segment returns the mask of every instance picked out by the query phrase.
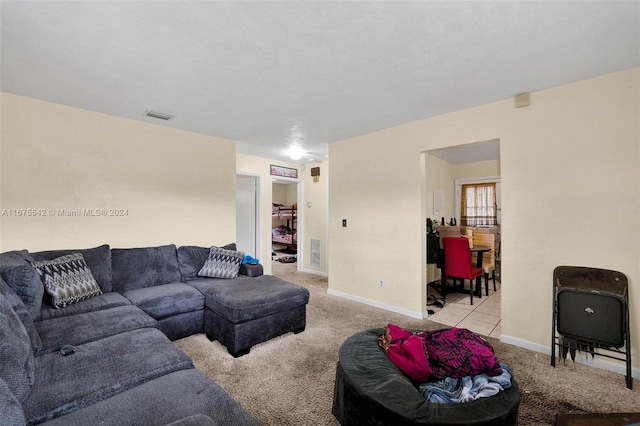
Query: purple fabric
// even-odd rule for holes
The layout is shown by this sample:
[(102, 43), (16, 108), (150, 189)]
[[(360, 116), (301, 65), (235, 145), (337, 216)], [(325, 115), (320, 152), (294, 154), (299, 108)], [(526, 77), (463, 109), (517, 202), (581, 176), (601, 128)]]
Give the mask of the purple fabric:
[(439, 380), (449, 377), (457, 378), (484, 373), (490, 376), (496, 376), (502, 374), (502, 370), (491, 346), (486, 340), (469, 330), (460, 328), (450, 328), (427, 333), (424, 342), (425, 351), (428, 355), (433, 372), (433, 378)]

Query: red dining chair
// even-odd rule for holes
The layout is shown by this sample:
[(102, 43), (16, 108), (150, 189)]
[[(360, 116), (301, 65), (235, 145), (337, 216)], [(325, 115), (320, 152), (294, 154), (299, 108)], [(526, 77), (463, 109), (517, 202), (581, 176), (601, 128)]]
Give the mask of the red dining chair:
[(462, 279), (462, 286), (464, 289), (464, 280), (470, 280), (470, 288), (469, 292), (471, 305), (473, 305), (473, 296), (474, 288), (473, 281), (483, 274), (483, 269), (472, 265), (471, 258), (471, 254), (468, 239), (463, 237), (446, 237), (444, 240), (445, 264), (444, 266), (443, 293), (446, 292), (447, 278), (458, 278)]

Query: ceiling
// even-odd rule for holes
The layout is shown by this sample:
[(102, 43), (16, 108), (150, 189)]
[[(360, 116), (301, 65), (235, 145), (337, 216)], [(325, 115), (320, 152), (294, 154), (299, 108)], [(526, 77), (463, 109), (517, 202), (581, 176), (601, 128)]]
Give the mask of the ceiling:
[[(640, 65), (640, 1), (393, 1), (379, 2), (357, 1), (131, 1), (1, 1), (1, 90), (10, 93), (118, 116), (235, 140), (238, 152), (291, 162), (285, 151), (294, 143), (307, 153), (297, 163), (323, 160), (331, 143), (416, 120), (631, 68)], [(174, 116), (168, 122), (144, 116), (149, 109)]]

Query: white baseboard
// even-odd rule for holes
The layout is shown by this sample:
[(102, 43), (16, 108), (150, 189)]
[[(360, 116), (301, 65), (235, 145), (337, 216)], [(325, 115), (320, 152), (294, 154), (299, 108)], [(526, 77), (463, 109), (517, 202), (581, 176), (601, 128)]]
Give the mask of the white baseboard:
[(386, 304), (378, 301), (357, 296), (330, 289), (328, 289), (327, 294), (339, 297), (371, 306), (383, 309), (389, 311), (407, 316), (418, 319), (423, 319), (427, 318), (428, 314), (426, 311), (422, 313), (401, 308), (391, 305)]
[(325, 277), (328, 277), (328, 275), (326, 272), (313, 269), (305, 268), (304, 268), (300, 271), (303, 272), (308, 273)]
[[(624, 376), (626, 375), (626, 368), (625, 364), (611, 361), (604, 359), (596, 354), (595, 358), (592, 358), (584, 353), (577, 353), (576, 355), (575, 362), (582, 364), (589, 365), (604, 370), (620, 374)], [(551, 347), (509, 336), (502, 334), (499, 341), (509, 344), (527, 349), (550, 356), (551, 354)], [(640, 368), (632, 367), (631, 374), (633, 378), (640, 378)]]

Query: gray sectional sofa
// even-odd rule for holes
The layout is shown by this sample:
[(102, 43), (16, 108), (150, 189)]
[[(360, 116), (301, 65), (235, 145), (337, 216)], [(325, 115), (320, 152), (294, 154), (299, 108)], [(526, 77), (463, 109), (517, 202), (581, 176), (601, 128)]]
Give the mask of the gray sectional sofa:
[[(171, 245), (128, 249), (113, 249), (106, 245), (88, 249), (37, 252), (13, 251), (0, 254), (0, 423), (9, 425), (42, 424), (245, 425), (258, 425), (257, 421), (210, 378), (195, 368), (190, 358), (171, 342), (196, 333), (205, 333), (212, 340), (219, 340), (233, 356), (245, 355), (253, 345), (288, 332), (304, 331), (309, 292), (302, 287), (263, 274), (261, 265), (240, 265), (241, 254), (232, 244), (219, 248)], [(222, 263), (222, 277), (209, 277), (212, 263), (216, 275)]]

